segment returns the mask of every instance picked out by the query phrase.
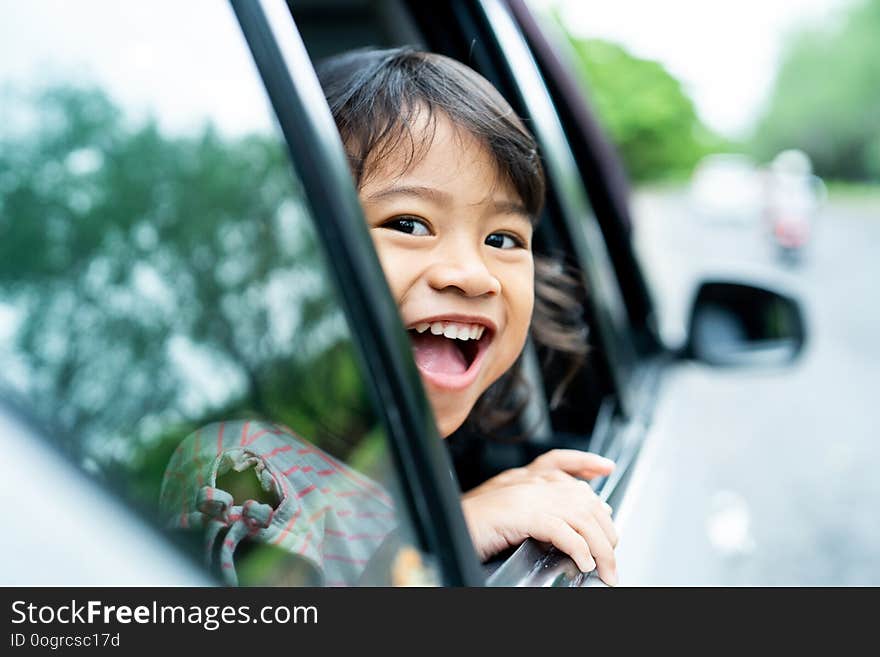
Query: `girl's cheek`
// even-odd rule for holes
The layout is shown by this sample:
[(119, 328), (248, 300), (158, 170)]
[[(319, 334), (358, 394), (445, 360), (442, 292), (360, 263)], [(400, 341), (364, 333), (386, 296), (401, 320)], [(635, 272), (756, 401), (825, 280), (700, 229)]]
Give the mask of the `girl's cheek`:
[(392, 244), (387, 240), (376, 234), (378, 231), (372, 230), (371, 235), (385, 276), (394, 297), (399, 302), (405, 290), (410, 264), (411, 254), (404, 250)]

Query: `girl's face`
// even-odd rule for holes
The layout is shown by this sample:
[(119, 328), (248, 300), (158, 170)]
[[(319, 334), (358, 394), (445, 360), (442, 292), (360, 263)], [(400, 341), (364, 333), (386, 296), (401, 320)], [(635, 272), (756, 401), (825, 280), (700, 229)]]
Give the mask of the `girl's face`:
[(371, 170), (359, 192), (371, 234), (390, 287), (412, 341), (414, 357), (437, 421), (439, 434), (446, 438), (463, 423), (481, 394), (513, 365), (525, 344), (534, 304), (534, 272), (531, 248), (532, 225), (518, 195), (510, 185), (499, 183), (496, 168), (488, 152), (474, 137), (456, 128), (441, 114), (429, 151), (401, 175), (406, 166), (407, 148), (398, 149)]

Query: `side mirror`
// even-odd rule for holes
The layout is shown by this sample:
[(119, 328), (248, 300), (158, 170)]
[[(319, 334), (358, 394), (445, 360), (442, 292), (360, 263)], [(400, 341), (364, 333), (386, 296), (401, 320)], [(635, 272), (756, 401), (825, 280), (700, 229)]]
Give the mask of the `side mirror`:
[(798, 357), (805, 343), (805, 324), (799, 302), (788, 296), (749, 284), (713, 281), (703, 283), (698, 290), (691, 309), (687, 342), (683, 356), (712, 365), (723, 366), (772, 366), (789, 364)]

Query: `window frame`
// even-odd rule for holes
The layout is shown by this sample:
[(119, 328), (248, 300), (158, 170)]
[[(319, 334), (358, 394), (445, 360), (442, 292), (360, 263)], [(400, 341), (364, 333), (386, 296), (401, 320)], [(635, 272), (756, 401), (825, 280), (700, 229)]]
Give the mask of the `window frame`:
[(637, 348), (640, 354), (650, 355), (662, 351), (653, 301), (631, 241), (633, 225), (628, 205), (629, 188), (627, 174), (623, 163), (591, 107), (585, 95), (582, 82), (578, 80), (573, 68), (576, 55), (567, 40), (567, 36), (556, 23), (533, 11), (526, 0), (503, 0), (524, 36), (542, 76), (566, 134), (582, 180), (606, 243), (611, 246), (610, 255), (629, 315)]

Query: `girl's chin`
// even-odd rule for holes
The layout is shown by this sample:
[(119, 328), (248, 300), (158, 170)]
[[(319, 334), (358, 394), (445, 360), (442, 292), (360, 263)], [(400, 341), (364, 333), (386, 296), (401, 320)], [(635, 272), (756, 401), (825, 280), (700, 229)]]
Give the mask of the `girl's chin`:
[(467, 418), (466, 414), (464, 417), (446, 418), (437, 418), (437, 431), (441, 439), (446, 439), (462, 426)]
[(476, 397), (462, 395), (438, 394), (429, 390), (428, 395), (437, 426), (438, 433), (441, 438), (446, 438), (462, 426), (467, 418), (476, 401)]

